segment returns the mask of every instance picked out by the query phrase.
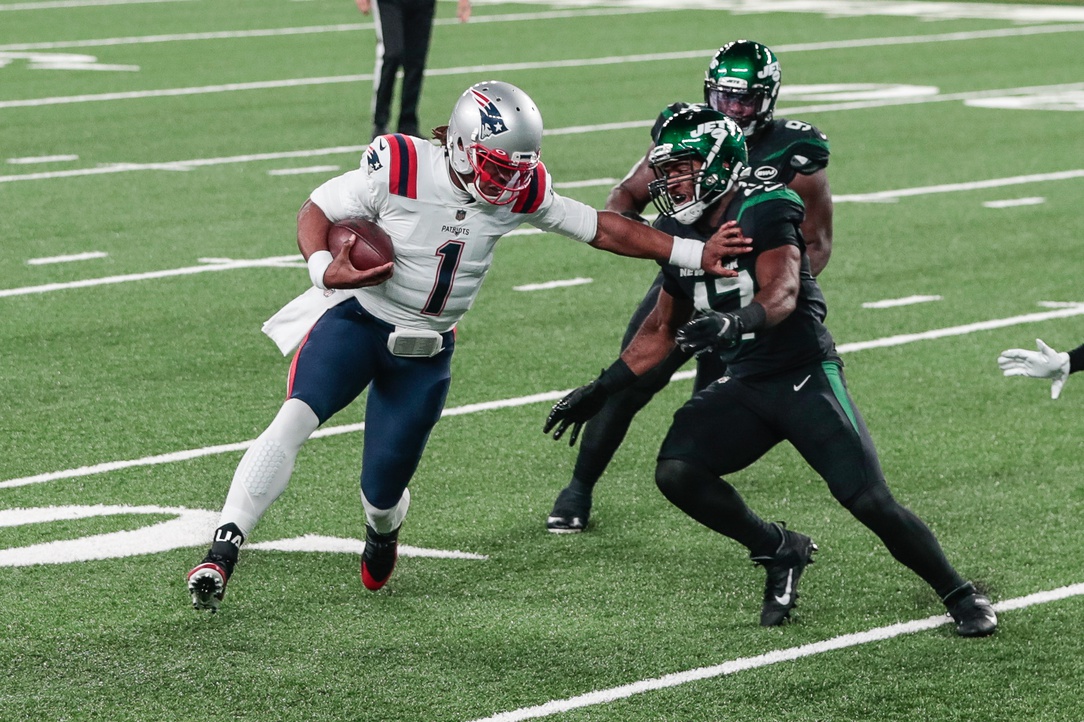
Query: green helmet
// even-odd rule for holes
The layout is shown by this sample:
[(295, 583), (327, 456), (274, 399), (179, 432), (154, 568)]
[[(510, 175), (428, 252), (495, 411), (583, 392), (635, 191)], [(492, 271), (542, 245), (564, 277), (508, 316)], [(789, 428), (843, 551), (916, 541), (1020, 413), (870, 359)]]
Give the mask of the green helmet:
[(781, 86), (781, 69), (778, 59), (770, 49), (762, 44), (747, 40), (737, 40), (724, 45), (713, 57), (705, 76), (705, 102), (715, 110), (725, 113), (739, 124), (747, 137), (752, 136), (772, 119), (775, 104)]
[[(657, 141), (649, 156), (649, 162), (657, 178), (648, 185), (652, 201), (661, 214), (687, 225), (696, 222), (704, 212), (732, 188), (748, 162), (744, 135), (737, 123), (722, 113), (703, 106), (685, 107), (666, 120), (660, 129)], [(699, 168), (682, 166), (692, 161), (699, 161)]]

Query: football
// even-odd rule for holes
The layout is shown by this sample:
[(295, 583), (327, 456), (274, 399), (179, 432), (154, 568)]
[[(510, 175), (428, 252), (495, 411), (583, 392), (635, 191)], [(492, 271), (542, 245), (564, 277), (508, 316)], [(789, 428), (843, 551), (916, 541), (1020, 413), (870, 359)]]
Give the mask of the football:
[(360, 270), (368, 270), (385, 264), (394, 260), (393, 244), (389, 235), (375, 223), (363, 218), (349, 218), (334, 224), (329, 229), (327, 237), (328, 249), (333, 256), (337, 256), (345, 242), (351, 238), (357, 239), (350, 253), (350, 260), (353, 266)]

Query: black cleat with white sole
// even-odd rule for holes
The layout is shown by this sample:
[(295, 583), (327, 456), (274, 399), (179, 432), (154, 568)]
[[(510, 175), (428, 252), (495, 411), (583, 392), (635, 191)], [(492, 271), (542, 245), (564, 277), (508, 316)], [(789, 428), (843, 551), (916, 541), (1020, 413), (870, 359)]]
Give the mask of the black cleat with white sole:
[(576, 489), (570, 485), (559, 493), (552, 510), (547, 518), (546, 525), (547, 530), (552, 533), (576, 533), (584, 531), (587, 527), (592, 503), (592, 496)]
[(981, 637), (995, 633), (998, 624), (997, 617), (989, 598), (979, 592), (970, 582), (946, 596), (943, 600), (949, 613), (955, 622), (957, 634), (966, 637)]
[(783, 522), (773, 524), (781, 532), (782, 540), (779, 547), (772, 555), (751, 557), (753, 562), (764, 567), (767, 575), (760, 621), (760, 626), (777, 626), (787, 620), (798, 599), (798, 583), (806, 567), (813, 562), (812, 555), (818, 548), (810, 537), (786, 529)]

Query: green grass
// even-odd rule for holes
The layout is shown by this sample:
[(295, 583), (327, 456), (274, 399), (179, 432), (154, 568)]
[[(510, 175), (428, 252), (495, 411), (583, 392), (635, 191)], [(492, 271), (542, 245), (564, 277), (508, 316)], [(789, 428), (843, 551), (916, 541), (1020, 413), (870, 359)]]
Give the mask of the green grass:
[[(688, 381), (676, 381), (639, 415), (598, 490), (589, 534), (547, 535), (542, 521), (572, 470), (575, 452), (541, 434), (547, 403), (452, 416), (437, 425), (412, 486), (413, 504), (402, 538), (410, 546), (486, 554), (486, 561), (404, 557), (385, 591), (362, 589), (355, 554), (246, 550), (219, 615), (196, 614), (188, 606), (183, 579), (205, 542), (151, 555), (125, 546), (119, 559), (14, 567), (4, 562), (17, 547), (141, 529), (173, 515), (128, 513), (0, 528), (0, 720), (469, 720), (936, 615), (942, 610), (931, 590), (895, 562), (788, 446), (730, 479), (758, 512), (813, 535), (822, 551), (804, 579), (795, 622), (779, 630), (756, 627), (762, 576), (737, 546), (697, 525), (663, 500), (652, 480), (655, 453), (673, 412), (689, 396)], [(259, 267), (0, 298), (0, 481), (254, 439), (282, 401), (288, 362), (259, 331), (261, 323), (308, 284), (303, 269)], [(1080, 583), (1084, 560), (1076, 531), (1084, 510), (1081, 380), (1073, 378), (1055, 403), (1045, 382), (1001, 378), (994, 360), (1000, 350), (1042, 338), (1061, 351), (1084, 339), (1084, 319), (1072, 316), (845, 354), (850, 390), (870, 426), (894, 493), (928, 522), (959, 569), (1001, 601)], [(1079, 720), (1084, 706), (1075, 622), (1084, 602), (1074, 597), (1001, 613), (1002, 629), (990, 640), (958, 640), (946, 626), (558, 713), (566, 721), (811, 720)], [(1081, 179), (903, 197), (898, 203), (837, 203), (834, 255), (822, 278), (832, 332), (840, 345), (1043, 312), (1043, 301), (1080, 302)], [(0, 290), (196, 266), (206, 257), (253, 259), (294, 254), (295, 210), (328, 173), (270, 176), (270, 169), (357, 164), (358, 152), (1, 183)], [(0, 177), (128, 163), (159, 163), (364, 145), (369, 130), (367, 81), (305, 87), (4, 108)], [(655, 272), (651, 263), (615, 257), (549, 235), (506, 238), (475, 307), (460, 324), (448, 408), (569, 388), (591, 379), (615, 354), (629, 315)], [(829, 133), (831, 185), (837, 196), (1078, 169), (1079, 113), (975, 108), (954, 101), (795, 114)], [(713, 49), (733, 36), (779, 45), (1011, 28), (1007, 21), (662, 11), (437, 27), (429, 64), (432, 69)], [(140, 72), (32, 71), (21, 58), (0, 69), (0, 101), (370, 73), (375, 35), (363, 29), (339, 33), (118, 45), (56, 51), (95, 55), (101, 63), (140, 65)], [(1076, 33), (784, 53), (785, 83), (931, 84), (950, 94), (1081, 82)], [(651, 119), (669, 101), (698, 98), (705, 58), (429, 76), (422, 120), (436, 126), (466, 85), (493, 74), (521, 85), (537, 100), (551, 129)], [(349, 2), (197, 2), (3, 11), (0, 45), (369, 22)], [(217, 513), (241, 452), (231, 452), (0, 489), (0, 511), (79, 505), (180, 507)], [(357, 488), (361, 434), (313, 439), (301, 452), (291, 486), (258, 525), (250, 544), (313, 535), (359, 538), (363, 523)], [(648, 145), (647, 127), (549, 136), (543, 156), (558, 182), (621, 177)], [(592, 284), (535, 293), (514, 292), (512, 286), (575, 276), (593, 277)], [(876, 310), (862, 303), (920, 294), (941, 295), (940, 302)], [(28, 258), (103, 250), (107, 259), (27, 266)], [(548, 7), (478, 4), (475, 20)], [(71, 153), (78, 161), (16, 166), (5, 159)], [(1043, 196), (1043, 204), (990, 210), (983, 201)], [(569, 195), (601, 207), (607, 185), (567, 190)], [(328, 423), (332, 427), (365, 419), (360, 401)], [(780, 112), (814, 103), (781, 101)]]

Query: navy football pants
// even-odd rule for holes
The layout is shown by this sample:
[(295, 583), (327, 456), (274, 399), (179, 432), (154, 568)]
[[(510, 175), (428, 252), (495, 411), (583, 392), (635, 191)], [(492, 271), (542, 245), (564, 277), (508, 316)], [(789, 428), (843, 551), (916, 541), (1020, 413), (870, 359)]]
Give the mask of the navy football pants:
[(392, 355), (386, 345), (393, 326), (373, 317), (353, 298), (327, 311), (314, 326), (295, 354), (288, 386), (288, 397), (299, 399), (311, 407), (322, 424), (357, 398), (367, 386), (369, 391), (366, 405), (361, 487), (366, 499), (377, 508), (390, 508), (398, 502), (416, 469), (431, 431), (441, 414), (450, 384), (450, 362), (454, 348), (454, 332), (444, 333), (444, 349), (432, 358), (405, 358)]

